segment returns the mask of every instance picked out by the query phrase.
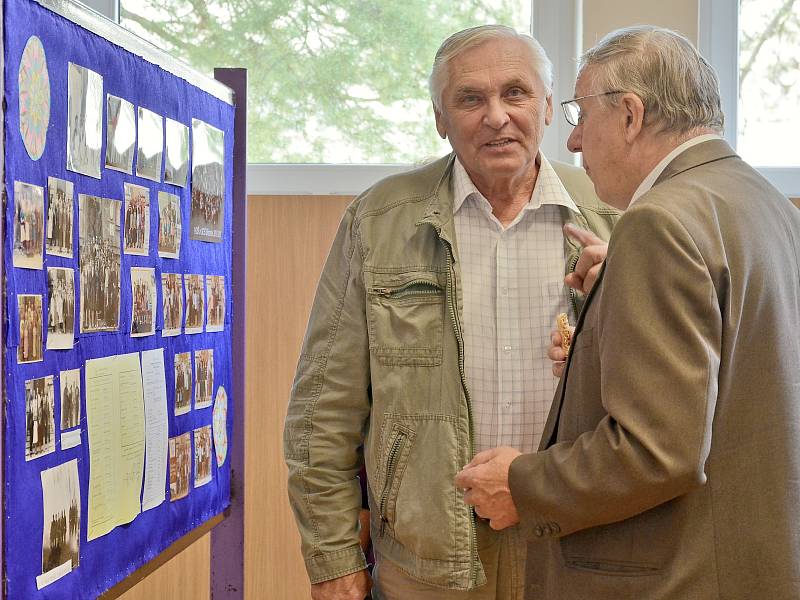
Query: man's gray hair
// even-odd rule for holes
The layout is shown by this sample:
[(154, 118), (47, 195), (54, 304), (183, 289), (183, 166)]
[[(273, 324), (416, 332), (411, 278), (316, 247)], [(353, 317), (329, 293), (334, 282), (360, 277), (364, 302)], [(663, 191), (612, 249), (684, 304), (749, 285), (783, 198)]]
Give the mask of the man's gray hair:
[[(722, 133), (724, 117), (721, 107), (718, 79), (713, 69), (685, 37), (671, 30), (653, 26), (634, 26), (613, 31), (582, 55), (579, 66), (580, 72), (589, 67), (594, 67), (592, 92), (599, 93), (616, 90), (634, 93), (642, 99), (645, 111), (645, 124), (654, 126), (661, 131), (679, 134), (706, 127)], [(600, 99), (613, 104), (620, 98), (612, 94)]]
[(531, 66), (544, 85), (547, 95), (550, 95), (552, 87), (552, 64), (541, 45), (535, 39), (528, 35), (522, 34), (510, 27), (502, 25), (482, 25), (460, 31), (447, 38), (441, 45), (436, 53), (429, 79), (429, 90), (435, 109), (441, 112), (442, 102), (442, 94), (449, 75), (448, 68), (450, 61), (465, 51), (495, 39), (514, 39), (522, 41), (529, 47), (531, 54)]

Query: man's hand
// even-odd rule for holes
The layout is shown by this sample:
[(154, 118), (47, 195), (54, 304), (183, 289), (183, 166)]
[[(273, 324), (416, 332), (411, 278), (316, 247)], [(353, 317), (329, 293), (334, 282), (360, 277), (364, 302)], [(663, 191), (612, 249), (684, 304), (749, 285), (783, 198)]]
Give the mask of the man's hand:
[(518, 450), (508, 447), (500, 447), (479, 453), (456, 475), (455, 485), (464, 490), (464, 501), (474, 507), (478, 516), (489, 519), (491, 528), (497, 530), (506, 528), (519, 522), (519, 517), (508, 484), (508, 475), (511, 462), (521, 454)]
[[(567, 355), (562, 346), (562, 337), (559, 331), (556, 329), (551, 331), (551, 345), (548, 350), (548, 358), (553, 361), (552, 370), (554, 376), (561, 378), (566, 365)], [(574, 327), (570, 326), (570, 331), (574, 333)]]
[(589, 231), (570, 224), (565, 224), (563, 230), (566, 235), (583, 247), (574, 271), (565, 277), (566, 285), (585, 294), (590, 292), (596, 280), (603, 262), (606, 257), (608, 244)]
[(365, 569), (338, 578), (311, 585), (311, 596), (312, 600), (364, 600), (367, 596), (372, 586), (371, 578)]

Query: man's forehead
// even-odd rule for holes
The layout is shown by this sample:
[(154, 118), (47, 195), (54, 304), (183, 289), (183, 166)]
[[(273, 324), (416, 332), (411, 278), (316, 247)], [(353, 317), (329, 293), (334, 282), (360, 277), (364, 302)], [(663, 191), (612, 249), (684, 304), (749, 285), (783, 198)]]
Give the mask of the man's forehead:
[(519, 40), (511, 39), (493, 39), (468, 49), (453, 58), (450, 63), (449, 75), (452, 80), (460, 76), (467, 76), (489, 72), (533, 72), (533, 62), (531, 52), (525, 43)]

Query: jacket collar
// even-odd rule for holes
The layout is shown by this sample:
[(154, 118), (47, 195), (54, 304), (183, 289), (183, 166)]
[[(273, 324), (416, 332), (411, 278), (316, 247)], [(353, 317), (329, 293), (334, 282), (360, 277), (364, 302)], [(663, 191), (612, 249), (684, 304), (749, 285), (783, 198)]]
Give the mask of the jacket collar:
[(679, 174), (696, 167), (723, 159), (730, 158), (738, 156), (734, 150), (722, 139), (714, 139), (696, 145), (689, 148), (680, 154), (671, 161), (663, 171), (654, 184), (654, 187), (659, 184)]
[(455, 231), (453, 215), (454, 196), (452, 179), (455, 158), (456, 154), (452, 153), (436, 162), (441, 164), (441, 173), (430, 192), (430, 196), (424, 216), (416, 224), (417, 226), (425, 224), (431, 225), (437, 232), (440, 238), (454, 246), (455, 242)]

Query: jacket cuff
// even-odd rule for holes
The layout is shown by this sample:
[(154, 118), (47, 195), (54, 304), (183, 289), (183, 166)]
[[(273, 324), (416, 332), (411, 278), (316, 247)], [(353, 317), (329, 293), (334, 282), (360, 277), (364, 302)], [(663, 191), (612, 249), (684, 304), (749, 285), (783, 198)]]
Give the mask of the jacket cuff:
[(537, 453), (521, 454), (513, 460), (509, 469), (509, 486), (520, 520), (520, 530), (524, 538), (529, 542), (541, 541), (545, 539), (561, 537), (561, 527), (556, 521), (550, 520), (540, 512), (536, 502), (536, 498), (532, 497), (531, 491), (528, 487), (533, 479), (530, 474), (541, 470), (537, 469), (541, 456)]
[(341, 550), (313, 556), (305, 560), (305, 565), (311, 584), (318, 583), (347, 575), (367, 568), (366, 560), (359, 545)]

